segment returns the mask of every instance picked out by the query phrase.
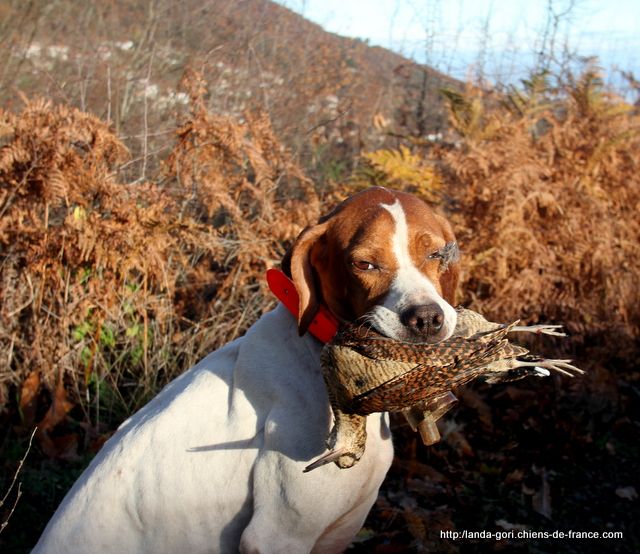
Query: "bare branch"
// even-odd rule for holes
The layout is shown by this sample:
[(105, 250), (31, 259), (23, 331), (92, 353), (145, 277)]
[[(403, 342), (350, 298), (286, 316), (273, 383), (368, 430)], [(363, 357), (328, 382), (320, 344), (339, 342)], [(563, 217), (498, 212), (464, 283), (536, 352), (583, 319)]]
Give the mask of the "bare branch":
[[(30, 451), (33, 439), (37, 429), (35, 426), (30, 436), (27, 448), (17, 467), (10, 485), (4, 496), (0, 502), (0, 508), (2, 508), (13, 490), (19, 474)], [(0, 534), (4, 530), (13, 514), (22, 495), (21, 482), (19, 482), (17, 486), (17, 491), (16, 496), (10, 511), (5, 520), (0, 525)]]

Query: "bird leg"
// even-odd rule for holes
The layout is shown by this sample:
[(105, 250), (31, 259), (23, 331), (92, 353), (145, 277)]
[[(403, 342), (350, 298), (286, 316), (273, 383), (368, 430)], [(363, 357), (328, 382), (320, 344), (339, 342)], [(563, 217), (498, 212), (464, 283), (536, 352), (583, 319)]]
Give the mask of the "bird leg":
[(499, 360), (491, 363), (485, 366), (486, 372), (484, 377), (487, 383), (492, 384), (509, 382), (530, 376), (547, 377), (551, 374), (550, 370), (559, 372), (571, 377), (575, 376), (571, 371), (583, 375), (584, 371), (570, 364), (570, 360), (547, 359), (529, 355), (525, 355), (519, 357)]
[(365, 451), (366, 437), (366, 416), (344, 413), (334, 405), (333, 410), (335, 421), (334, 425), (327, 438), (327, 446), (329, 452), (308, 465), (303, 472), (307, 472), (332, 462), (342, 469), (351, 467), (359, 461)]
[(450, 410), (457, 401), (456, 397), (449, 391), (430, 400), (411, 407), (402, 412), (412, 429), (420, 433), (423, 443), (428, 446), (437, 443), (440, 439), (440, 435), (436, 423), (446, 412)]
[(540, 369), (553, 370), (571, 377), (576, 376), (571, 371), (575, 372), (579, 374), (584, 374), (584, 371), (569, 363), (573, 360), (549, 359), (543, 359), (532, 361), (524, 361), (517, 359), (516, 361), (517, 367), (532, 367), (536, 369)]
[(567, 334), (558, 330), (563, 328), (563, 325), (557, 325), (539, 324), (537, 325), (517, 325), (511, 328), (509, 332), (529, 332), (534, 333), (539, 335), (542, 334), (556, 336), (566, 337)]
[(429, 446), (439, 442), (441, 437), (436, 424), (436, 420), (431, 412), (425, 411), (423, 414), (423, 418), (418, 425), (418, 430), (424, 445)]

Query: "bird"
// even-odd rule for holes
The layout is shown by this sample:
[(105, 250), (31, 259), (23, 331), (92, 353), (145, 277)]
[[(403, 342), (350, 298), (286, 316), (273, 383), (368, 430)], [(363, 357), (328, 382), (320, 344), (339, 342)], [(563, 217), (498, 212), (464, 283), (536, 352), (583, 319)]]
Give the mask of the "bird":
[(565, 359), (547, 359), (530, 354), (526, 348), (510, 342), (506, 336), (512, 333), (525, 332), (555, 336), (566, 336), (561, 325), (519, 325), (519, 320), (509, 324), (491, 322), (477, 312), (458, 306), (456, 327), (450, 338), (435, 344), (398, 341), (384, 336), (364, 325), (345, 324), (331, 341), (324, 346), (320, 356), (323, 374), (334, 416), (334, 424), (327, 438), (328, 453), (307, 466), (305, 472), (332, 462), (344, 469), (354, 466), (364, 454), (366, 439), (366, 416), (375, 412), (402, 412), (414, 431), (418, 431), (427, 446), (441, 439), (435, 422), (454, 406), (457, 401), (452, 391), (480, 377), (490, 384), (503, 383), (533, 375), (543, 377), (555, 371), (572, 377), (584, 372)]

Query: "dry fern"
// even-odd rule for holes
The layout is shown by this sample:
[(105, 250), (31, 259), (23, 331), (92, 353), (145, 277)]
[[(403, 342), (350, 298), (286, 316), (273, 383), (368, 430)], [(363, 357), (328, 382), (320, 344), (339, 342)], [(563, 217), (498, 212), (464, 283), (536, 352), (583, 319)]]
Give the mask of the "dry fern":
[(458, 229), (465, 257), (464, 291), (476, 308), (498, 320), (523, 315), (528, 318), (565, 322), (579, 340), (601, 336), (609, 353), (633, 346), (640, 330), (640, 295), (636, 282), (640, 269), (640, 225), (637, 214), (640, 203), (637, 151), (640, 147), (640, 116), (621, 100), (607, 94), (590, 70), (572, 86), (555, 91), (532, 86), (526, 98), (519, 96), (517, 110), (512, 109), (515, 102), (487, 100), (487, 121), (497, 126), (488, 134), (481, 130), (461, 148), (439, 151), (451, 178), (450, 189), (459, 203)]
[(375, 184), (408, 189), (431, 201), (438, 197), (448, 203), (464, 256), (462, 290), (466, 301), (495, 320), (524, 319), (564, 322), (574, 334), (574, 343), (598, 341), (602, 352), (620, 354), (635, 346), (640, 329), (640, 291), (635, 282), (640, 271), (640, 223), (637, 216), (640, 205), (639, 161), (634, 153), (640, 150), (640, 114), (625, 102), (606, 92), (596, 71), (591, 67), (572, 83), (553, 88), (547, 74), (534, 75), (521, 89), (510, 89), (507, 94), (487, 93), (469, 85), (465, 93), (448, 92), (451, 126), (458, 134), (455, 144), (431, 147), (421, 156), (401, 146), (397, 151), (382, 150), (365, 155), (365, 162), (350, 182), (357, 187)]
[(363, 154), (364, 165), (360, 167), (351, 179), (351, 183), (356, 189), (376, 185), (399, 189), (404, 189), (420, 196), (428, 202), (435, 203), (440, 200), (441, 180), (431, 164), (425, 162), (423, 158), (417, 154), (413, 153), (405, 146), (401, 145), (398, 150), (391, 150), (383, 149)]
[(208, 113), (204, 106), (202, 80), (191, 72), (184, 82), (192, 96), (192, 112), (177, 131), (175, 147), (165, 162), (162, 183), (125, 184), (115, 181), (116, 171), (128, 154), (106, 124), (88, 114), (39, 100), (27, 102), (19, 115), (0, 110), (2, 137), (0, 152), (0, 277), (2, 306), (0, 313), (0, 405), (6, 408), (11, 388), (36, 379), (53, 396), (63, 382), (90, 422), (98, 423), (106, 401), (112, 405), (106, 411), (117, 418), (128, 414), (160, 386), (213, 349), (241, 333), (272, 301), (264, 292), (264, 269), (280, 260), (286, 242), (293, 239), (305, 223), (316, 218), (318, 201), (312, 186), (275, 137), (267, 117), (247, 115), (245, 124)]

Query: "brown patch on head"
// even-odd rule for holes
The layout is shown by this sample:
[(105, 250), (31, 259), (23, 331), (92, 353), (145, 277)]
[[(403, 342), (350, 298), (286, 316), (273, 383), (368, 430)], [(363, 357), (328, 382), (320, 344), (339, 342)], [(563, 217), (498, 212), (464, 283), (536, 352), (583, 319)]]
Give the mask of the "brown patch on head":
[[(336, 215), (323, 238), (312, 251), (311, 256), (312, 264), (321, 276), (320, 283), (322, 298), (332, 312), (342, 319), (353, 320), (363, 315), (387, 293), (395, 272), (396, 264), (391, 247), (392, 217), (379, 205), (389, 201), (389, 194), (370, 194), (355, 202), (351, 202)], [(358, 269), (367, 264), (374, 266), (375, 270)]]
[(448, 302), (456, 290), (457, 272), (454, 280), (440, 272), (438, 260), (426, 260), (425, 255), (442, 247), (449, 240), (455, 240), (447, 221), (435, 215), (427, 205), (412, 195), (375, 187), (354, 195), (339, 205), (329, 214), (319, 220), (318, 224), (303, 231), (283, 260), (282, 268), (293, 279), (300, 296), (299, 329), (302, 334), (315, 316), (320, 303), (324, 303), (339, 319), (352, 321), (364, 315), (383, 299), (388, 292), (397, 270), (397, 262), (393, 249), (394, 222), (391, 214), (380, 204), (393, 204), (397, 199), (401, 201), (406, 215), (409, 232), (409, 252), (415, 264), (434, 284)]

